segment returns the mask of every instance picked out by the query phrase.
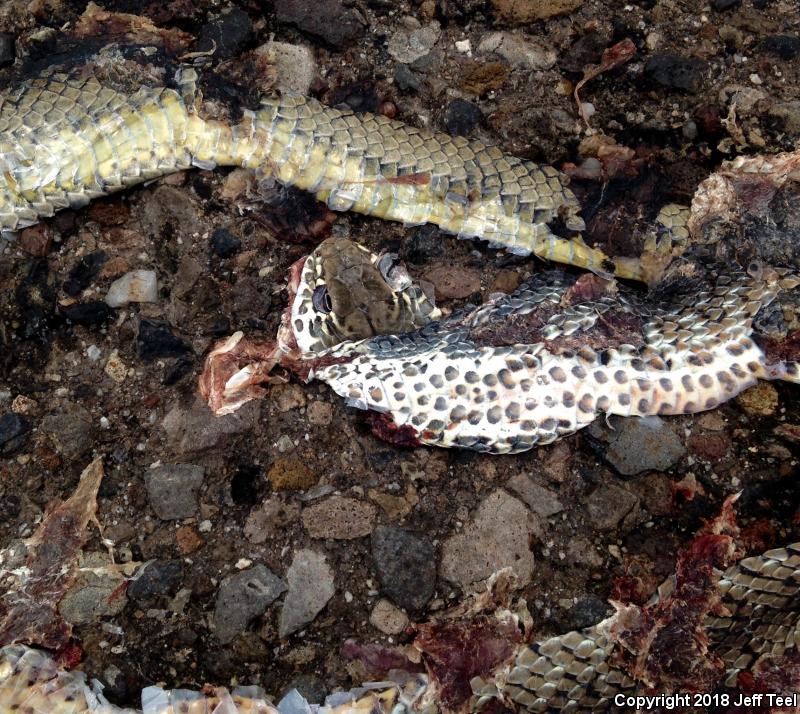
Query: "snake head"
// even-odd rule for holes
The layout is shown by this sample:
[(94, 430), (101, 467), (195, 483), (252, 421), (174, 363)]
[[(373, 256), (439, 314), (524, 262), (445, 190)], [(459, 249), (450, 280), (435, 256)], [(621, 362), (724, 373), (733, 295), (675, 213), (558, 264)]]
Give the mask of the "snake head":
[(332, 238), (323, 242), (312, 254), (294, 263), (290, 268), (287, 282), (288, 302), (275, 342), (259, 342), (248, 340), (239, 332), (217, 344), (207, 357), (200, 381), (201, 394), (216, 415), (232, 413), (248, 401), (265, 396), (264, 385), (288, 381), (287, 375), (274, 373), (279, 365), (305, 380), (312, 377), (315, 369), (350, 358), (327, 353), (344, 342), (356, 341), (382, 334), (391, 334), (412, 331), (440, 317), (440, 312), (422, 289), (414, 284), (405, 268), (394, 255), (387, 253), (377, 255), (346, 239)]
[(412, 331), (441, 316), (433, 302), (419, 286), (415, 285), (402, 263), (391, 253), (376, 254), (349, 240), (334, 237), (323, 242), (305, 261), (290, 288), (290, 309), (288, 320), (291, 336), (284, 332), (284, 340), (293, 340), (301, 353), (318, 353), (346, 341), (353, 341), (384, 334), (393, 334)]

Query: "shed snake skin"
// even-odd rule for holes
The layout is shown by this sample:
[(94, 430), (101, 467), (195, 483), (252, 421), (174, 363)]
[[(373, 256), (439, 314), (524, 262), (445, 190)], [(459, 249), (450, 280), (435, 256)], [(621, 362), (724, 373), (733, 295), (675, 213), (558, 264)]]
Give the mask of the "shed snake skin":
[[(429, 222), (462, 237), (480, 237), (508, 250), (588, 269), (599, 275), (641, 279), (637, 261), (610, 258), (579, 239), (558, 237), (550, 226), (559, 221), (571, 232), (583, 229), (578, 203), (557, 170), (510, 157), (480, 143), (426, 132), (382, 117), (351, 114), (299, 96), (269, 99), (234, 123), (203, 118), (180, 89), (145, 87), (128, 94), (86, 74), (49, 70), (0, 94), (0, 231), (10, 234), (62, 210), (187, 167), (242, 166), (314, 193), (334, 210), (351, 210), (409, 224)], [(796, 361), (773, 356), (753, 340), (753, 319), (773, 298), (800, 285), (791, 272), (770, 268), (755, 275), (733, 270), (713, 276), (712, 286), (692, 299), (676, 297), (659, 305), (640, 302), (634, 293), (553, 273), (539, 274), (513, 294), (420, 327), (418, 332), (354, 340), (316, 352), (305, 376), (323, 379), (358, 406), (375, 408), (391, 417), (396, 428), (408, 427), (417, 442), (501, 452), (517, 452), (577, 430), (601, 413), (670, 414), (709, 409), (762, 377), (799, 381)], [(612, 660), (607, 632), (599, 626), (519, 647), (510, 662), (490, 679), (475, 678), (470, 708), (478, 712), (492, 700), (528, 711), (590, 711), (612, 704), (614, 694), (636, 691), (640, 685)], [(711, 650), (724, 661), (730, 683), (761, 654), (780, 657), (796, 645), (800, 546), (794, 545), (744, 560), (728, 569), (719, 582), (724, 604), (705, 620)], [(0, 651), (0, 710), (65, 713), (116, 711), (76, 674), (60, 672), (44, 654), (13, 644)], [(399, 712), (438, 709), (435, 686), (422, 676), (399, 686), (378, 687), (334, 700), (324, 712)], [(145, 712), (275, 712), (259, 691), (219, 692), (211, 698), (153, 689), (146, 693)], [(296, 295), (313, 302), (314, 263), (301, 266)], [(408, 299), (425, 310), (425, 322), (438, 315), (419, 292)], [(520, 328), (541, 336), (536, 343), (519, 342)], [(250, 377), (237, 371), (238, 387)]]

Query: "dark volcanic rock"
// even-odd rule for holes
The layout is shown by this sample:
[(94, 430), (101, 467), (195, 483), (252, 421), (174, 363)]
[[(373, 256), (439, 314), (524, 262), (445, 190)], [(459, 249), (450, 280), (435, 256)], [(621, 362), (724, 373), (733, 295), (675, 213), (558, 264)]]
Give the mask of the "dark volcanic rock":
[(275, 0), (275, 10), (278, 21), (294, 24), (301, 30), (320, 37), (334, 47), (344, 47), (362, 34), (365, 28), (360, 17), (354, 9), (345, 7), (341, 0)]
[(713, 9), (719, 11), (728, 10), (738, 6), (741, 4), (741, 0), (712, 0), (712, 5)]
[(93, 326), (101, 324), (107, 321), (114, 315), (114, 311), (103, 301), (91, 301), (86, 303), (76, 303), (62, 308), (62, 312), (65, 317), (73, 323), (84, 326)]
[(665, 87), (693, 92), (697, 92), (700, 88), (707, 64), (701, 60), (668, 53), (661, 53), (652, 56), (645, 65), (644, 72), (646, 76)]
[(228, 59), (239, 55), (254, 35), (253, 26), (249, 16), (244, 10), (234, 7), (230, 12), (224, 13), (204, 26), (200, 34), (197, 46), (198, 51), (209, 51), (216, 46), (215, 58)]
[(476, 105), (470, 102), (459, 99), (455, 99), (447, 106), (444, 122), (446, 131), (452, 135), (465, 136), (471, 133), (473, 129), (481, 123), (483, 119), (483, 115), (481, 109)]
[(101, 267), (107, 260), (107, 255), (102, 251), (95, 251), (82, 257), (78, 262), (71, 270), (68, 277), (63, 286), (64, 292), (68, 295), (73, 297), (76, 296), (90, 285), (98, 275)]
[(30, 429), (30, 425), (23, 416), (15, 412), (9, 412), (0, 417), (0, 449), (5, 452), (15, 448), (21, 441), (21, 437), (25, 435)]
[(400, 528), (381, 526), (375, 530), (372, 536), (372, 552), (374, 564), (384, 593), (399, 606), (412, 610), (419, 610), (427, 604), (434, 592), (436, 576), (436, 563), (433, 547), (430, 543)]
[(136, 341), (137, 351), (142, 360), (151, 361), (159, 358), (174, 357), (181, 357), (191, 352), (191, 347), (183, 340), (173, 334), (170, 325), (166, 322), (147, 319), (140, 320)]
[(179, 588), (183, 579), (183, 565), (179, 559), (162, 561), (156, 560), (146, 564), (128, 586), (126, 595), (134, 600), (147, 600), (155, 597), (174, 594)]
[(572, 630), (579, 630), (593, 625), (602, 620), (610, 613), (612, 609), (609, 604), (594, 594), (591, 594), (580, 599), (569, 611), (565, 625), (565, 629)]
[(4, 32), (0, 34), (0, 67), (4, 67), (13, 63), (15, 56), (15, 39), (13, 34)]
[(791, 60), (800, 56), (800, 36), (780, 35), (765, 37), (759, 45), (759, 49), (764, 52), (777, 56), (784, 60)]

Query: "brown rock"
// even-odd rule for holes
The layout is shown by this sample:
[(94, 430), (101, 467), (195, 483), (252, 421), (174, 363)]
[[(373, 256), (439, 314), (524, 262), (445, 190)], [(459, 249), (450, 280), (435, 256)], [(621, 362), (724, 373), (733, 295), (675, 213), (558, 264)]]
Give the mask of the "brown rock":
[(463, 90), (479, 96), (483, 95), (490, 91), (500, 90), (504, 85), (510, 72), (510, 67), (503, 62), (491, 61), (489, 62), (472, 62), (467, 66), (458, 86)]
[(46, 224), (41, 223), (27, 228), (20, 232), (18, 240), (19, 248), (26, 253), (35, 257), (45, 257), (51, 250), (54, 238), (53, 228)]
[(307, 415), (309, 423), (316, 426), (327, 426), (331, 424), (333, 417), (333, 410), (331, 404), (321, 401), (315, 401), (308, 405)]
[(434, 285), (437, 299), (463, 299), (479, 291), (481, 286), (481, 274), (478, 270), (444, 264), (440, 264), (432, 267), (427, 270), (423, 278)]
[(771, 416), (777, 408), (778, 404), (778, 393), (774, 386), (766, 382), (759, 382), (758, 384), (740, 394), (736, 400), (745, 412), (751, 416)]
[(390, 521), (398, 521), (408, 515), (419, 500), (416, 490), (413, 486), (409, 486), (406, 496), (398, 496), (385, 493), (376, 489), (370, 489), (368, 493), (370, 499), (379, 505), (385, 512)]
[(204, 544), (204, 540), (196, 530), (190, 526), (181, 526), (176, 532), (175, 538), (180, 552), (184, 555), (190, 554), (200, 549)]
[(492, 7), (500, 18), (512, 24), (521, 25), (573, 12), (582, 4), (582, 0), (491, 0)]
[(302, 517), (303, 524), (312, 538), (326, 538), (346, 540), (364, 537), (372, 532), (377, 510), (373, 505), (354, 499), (338, 496), (332, 496), (303, 510)]
[(712, 434), (694, 434), (689, 440), (689, 448), (698, 458), (709, 461), (716, 461), (722, 459), (728, 455), (731, 446), (731, 442), (729, 436), (723, 433), (714, 433)]
[(521, 276), (516, 271), (508, 270), (502, 270), (497, 273), (490, 288), (490, 293), (497, 293), (497, 292), (509, 294), (518, 288), (522, 280)]
[(303, 461), (295, 457), (284, 457), (276, 460), (268, 472), (267, 476), (275, 491), (306, 490), (317, 483), (318, 477)]
[(284, 413), (305, 406), (306, 402), (305, 394), (300, 386), (291, 383), (275, 385), (270, 391), (270, 399), (277, 407), (280, 412)]

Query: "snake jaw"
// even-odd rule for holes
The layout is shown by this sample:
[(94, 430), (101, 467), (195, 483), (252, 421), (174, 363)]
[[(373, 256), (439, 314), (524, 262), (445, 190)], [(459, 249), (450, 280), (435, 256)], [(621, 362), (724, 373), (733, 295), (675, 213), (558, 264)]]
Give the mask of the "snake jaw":
[(241, 331), (218, 343), (206, 358), (203, 371), (199, 381), (200, 393), (216, 417), (232, 413), (247, 402), (265, 396), (266, 390), (260, 385), (282, 383), (288, 380), (283, 376), (271, 374), (273, 370), (281, 361), (285, 353), (276, 342), (259, 342), (246, 339)]

